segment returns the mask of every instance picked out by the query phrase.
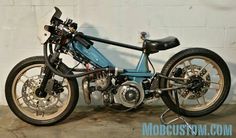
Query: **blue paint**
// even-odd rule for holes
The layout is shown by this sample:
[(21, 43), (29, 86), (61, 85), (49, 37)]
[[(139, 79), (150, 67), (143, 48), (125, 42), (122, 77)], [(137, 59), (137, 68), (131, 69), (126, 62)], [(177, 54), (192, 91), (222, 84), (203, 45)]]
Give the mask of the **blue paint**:
[[(89, 60), (90, 63), (96, 67), (102, 68), (109, 67), (115, 67), (108, 59), (93, 46), (92, 46), (88, 49), (84, 47), (84, 46), (77, 42), (73, 42), (73, 46), (72, 44), (69, 44), (70, 48), (72, 48), (72, 50), (76, 51), (77, 55), (82, 57), (88, 60)], [(135, 69), (124, 69), (124, 73), (121, 74), (121, 75), (129, 77), (128, 78), (140, 83), (143, 80), (147, 78), (151, 78), (154, 74), (150, 72), (149, 68), (148, 67), (148, 55), (144, 53), (142, 53), (138, 62)]]
[(148, 63), (147, 57), (148, 58), (146, 54), (142, 53), (142, 54), (138, 63), (136, 67), (136, 71), (139, 72), (149, 72)]
[(105, 57), (95, 48), (92, 46), (88, 49), (84, 47), (84, 46), (77, 42), (73, 42), (74, 47), (74, 51), (75, 50), (77, 54), (79, 54), (89, 60), (91, 64), (97, 67), (105, 68), (106, 67), (114, 67), (114, 65)]

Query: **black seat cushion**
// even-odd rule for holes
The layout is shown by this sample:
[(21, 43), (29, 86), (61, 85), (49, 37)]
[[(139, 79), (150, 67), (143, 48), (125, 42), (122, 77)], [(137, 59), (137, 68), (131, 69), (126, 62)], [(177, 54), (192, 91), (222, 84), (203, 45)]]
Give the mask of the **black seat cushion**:
[(157, 51), (169, 49), (177, 46), (181, 44), (180, 43), (179, 41), (176, 37), (170, 36), (162, 39), (154, 40), (147, 40), (149, 39), (144, 40), (143, 47), (146, 51), (146, 53), (150, 53), (148, 54), (159, 52)]

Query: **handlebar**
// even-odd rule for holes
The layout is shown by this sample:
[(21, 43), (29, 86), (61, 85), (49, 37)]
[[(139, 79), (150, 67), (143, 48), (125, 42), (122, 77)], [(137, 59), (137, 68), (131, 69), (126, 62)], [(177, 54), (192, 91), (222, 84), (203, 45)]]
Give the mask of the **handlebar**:
[(92, 41), (84, 37), (82, 36), (84, 36), (82, 32), (76, 32), (77, 28), (77, 23), (73, 22), (73, 20), (68, 18), (64, 21), (60, 19), (62, 13), (59, 8), (55, 7), (55, 12), (51, 19), (51, 26), (45, 25), (44, 29), (49, 32), (63, 38), (65, 36), (73, 36), (72, 38), (77, 41), (81, 44), (88, 49), (93, 43)]

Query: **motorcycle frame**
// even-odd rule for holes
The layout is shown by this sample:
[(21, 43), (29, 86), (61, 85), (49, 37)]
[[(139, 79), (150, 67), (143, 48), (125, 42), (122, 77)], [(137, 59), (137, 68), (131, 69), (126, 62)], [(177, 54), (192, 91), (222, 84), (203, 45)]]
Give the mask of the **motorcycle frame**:
[[(137, 46), (121, 43), (109, 40), (99, 38), (87, 35), (82, 36), (88, 40), (89, 40), (103, 43), (130, 49), (140, 51), (142, 52), (138, 62), (135, 69), (123, 69), (123, 73), (119, 75), (123, 76), (127, 76), (128, 78), (140, 83), (140, 82), (146, 78), (150, 78), (154, 76), (155, 72), (152, 73), (149, 69), (148, 62), (149, 54), (145, 53), (145, 49), (142, 48)], [(81, 57), (87, 61), (94, 66), (98, 68), (116, 68), (116, 66), (112, 63), (101, 53), (92, 45), (88, 48), (85, 47), (77, 41), (73, 41), (73, 42), (69, 44), (69, 46), (72, 50), (76, 52), (77, 56), (75, 56), (75, 59), (79, 62)]]

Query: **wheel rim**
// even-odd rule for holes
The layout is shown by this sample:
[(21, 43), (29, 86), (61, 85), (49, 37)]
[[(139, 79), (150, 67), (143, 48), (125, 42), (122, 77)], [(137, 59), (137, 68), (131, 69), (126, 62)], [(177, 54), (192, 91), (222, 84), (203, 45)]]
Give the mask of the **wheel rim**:
[(43, 70), (45, 66), (44, 64), (35, 64), (26, 67), (19, 72), (15, 78), (13, 82), (12, 89), (12, 93), (13, 101), (16, 106), (21, 112), (22, 113), (28, 117), (37, 120), (48, 120), (57, 117), (65, 111), (69, 103), (71, 96), (71, 88), (67, 79), (62, 78), (58, 76), (53, 76), (54, 79), (59, 80), (61, 79), (63, 83), (62, 84), (64, 91), (60, 93), (57, 93), (53, 92), (49, 94), (44, 98), (37, 97), (35, 93), (36, 89), (38, 88), (43, 76)]
[[(183, 89), (177, 90), (178, 94), (179, 102), (181, 108), (190, 111), (198, 111), (206, 109), (214, 104), (220, 97), (223, 91), (224, 85), (224, 78), (223, 73), (217, 63), (211, 59), (203, 56), (192, 56), (183, 59), (176, 64), (171, 70), (168, 76), (173, 78), (174, 74), (174, 73), (177, 68), (183, 68), (185, 72), (180, 76), (183, 77), (187, 80), (191, 80), (191, 78), (197, 78), (194, 76), (199, 76), (203, 79), (200, 79), (205, 82), (205, 86), (201, 86), (203, 87), (201, 89), (197, 91), (191, 90), (185, 88)], [(175, 82), (167, 80), (167, 86), (170, 87), (177, 85)], [(175, 103), (175, 99), (174, 97), (173, 90), (172, 92), (168, 92), (169, 95), (174, 103)], [(201, 75), (199, 74), (202, 73)]]

